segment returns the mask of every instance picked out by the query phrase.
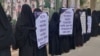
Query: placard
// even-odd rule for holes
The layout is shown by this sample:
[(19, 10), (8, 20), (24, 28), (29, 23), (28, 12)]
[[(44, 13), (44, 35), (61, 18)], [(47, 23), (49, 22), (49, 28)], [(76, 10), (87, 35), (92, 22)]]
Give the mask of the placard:
[(87, 18), (87, 33), (91, 33), (92, 22), (92, 18), (93, 17), (89, 16)]
[(44, 46), (48, 43), (48, 31), (49, 27), (49, 23), (48, 19), (49, 21), (49, 16), (45, 13), (43, 11), (43, 14), (42, 12), (36, 20), (36, 30), (37, 42), (38, 48), (40, 48)]
[(69, 8), (68, 8), (60, 15), (60, 19), (59, 30), (59, 35), (71, 35), (73, 32), (73, 20), (74, 14), (73, 9)]
[(81, 22), (82, 30), (82, 34), (86, 34), (86, 13), (84, 12), (82, 12), (81, 17), (80, 16)]

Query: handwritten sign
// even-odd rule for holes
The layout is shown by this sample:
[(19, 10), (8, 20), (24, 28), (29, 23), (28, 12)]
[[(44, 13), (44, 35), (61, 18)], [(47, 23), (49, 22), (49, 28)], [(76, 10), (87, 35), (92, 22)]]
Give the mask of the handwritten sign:
[(89, 16), (87, 18), (87, 33), (91, 33), (92, 22), (92, 18), (93, 17)]
[(59, 35), (71, 35), (73, 32), (73, 18), (74, 14), (73, 9), (69, 8), (68, 8), (60, 15), (60, 19), (59, 30)]
[(81, 16), (80, 20), (81, 19), (82, 30), (82, 34), (85, 34), (86, 32), (86, 16), (85, 12), (82, 12)]
[(43, 14), (42, 12), (36, 20), (36, 29), (37, 27), (36, 31), (37, 39), (38, 48), (40, 48), (44, 46), (48, 43), (48, 31), (49, 25), (48, 27), (49, 23), (49, 20), (48, 22), (49, 18), (47, 14), (43, 12)]

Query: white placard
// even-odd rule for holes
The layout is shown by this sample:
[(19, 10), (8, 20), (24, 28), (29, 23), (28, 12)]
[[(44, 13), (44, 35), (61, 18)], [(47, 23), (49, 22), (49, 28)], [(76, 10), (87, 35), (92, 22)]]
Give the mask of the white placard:
[(48, 19), (49, 21), (49, 16), (45, 13), (43, 11), (43, 14), (42, 12), (36, 20), (36, 30), (37, 42), (38, 48), (40, 48), (44, 46), (48, 43), (48, 31), (49, 27), (49, 23)]
[(73, 32), (73, 18), (74, 14), (73, 9), (69, 8), (68, 8), (60, 15), (60, 19), (59, 30), (59, 35), (71, 35)]
[(86, 34), (86, 13), (84, 12), (82, 12), (81, 16), (80, 20), (81, 18), (81, 22), (82, 30), (82, 34)]
[(87, 33), (91, 33), (92, 22), (92, 18), (93, 17), (89, 16), (87, 18)]

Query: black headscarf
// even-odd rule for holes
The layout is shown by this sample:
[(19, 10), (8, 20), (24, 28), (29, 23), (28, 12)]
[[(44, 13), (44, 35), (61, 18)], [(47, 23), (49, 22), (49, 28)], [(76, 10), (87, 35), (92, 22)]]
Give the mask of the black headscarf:
[(41, 9), (37, 8), (36, 9), (35, 7), (34, 12), (42, 12)]
[(36, 8), (35, 10), (34, 8), (33, 16), (36, 18), (41, 14), (42, 10), (38, 8)]
[(89, 7), (87, 10), (87, 15), (90, 16), (91, 16), (91, 9)]
[(34, 23), (33, 14), (32, 16), (32, 11), (29, 5), (25, 4), (22, 6), (22, 9), (17, 22), (18, 24), (16, 25), (23, 25), (21, 24), (25, 25), (26, 24), (28, 26), (32, 26)]

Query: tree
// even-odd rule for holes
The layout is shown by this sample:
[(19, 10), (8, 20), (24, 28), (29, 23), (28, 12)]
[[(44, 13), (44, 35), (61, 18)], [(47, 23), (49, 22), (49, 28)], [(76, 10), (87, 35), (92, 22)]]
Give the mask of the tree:
[(56, 0), (56, 6), (55, 7), (56, 11), (60, 11), (59, 10), (61, 6), (61, 4), (60, 0)]
[(46, 8), (50, 8), (50, 0), (44, 0), (45, 2), (45, 6), (44, 7)]
[(1, 3), (5, 0), (0, 0), (0, 4)]
[(80, 5), (83, 6), (83, 4), (87, 1), (85, 0), (80, 0)]
[(1, 2), (3, 6), (4, 5), (4, 1), (6, 0), (0, 0), (0, 4)]

